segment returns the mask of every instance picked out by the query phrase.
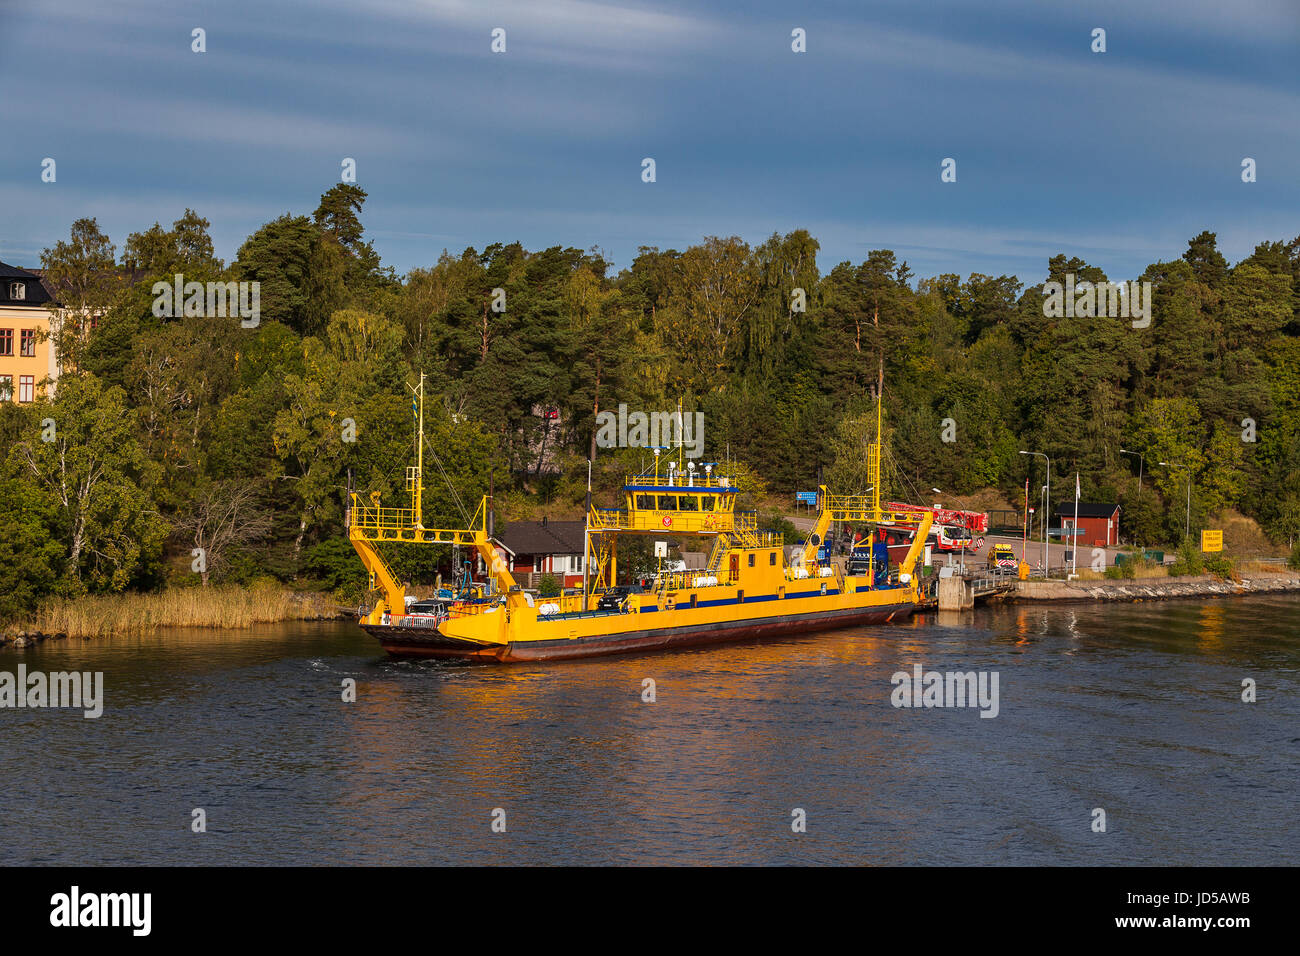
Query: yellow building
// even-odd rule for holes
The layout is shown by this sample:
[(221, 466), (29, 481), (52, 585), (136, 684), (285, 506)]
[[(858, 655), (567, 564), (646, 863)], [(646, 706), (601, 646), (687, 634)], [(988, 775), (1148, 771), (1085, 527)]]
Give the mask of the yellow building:
[(50, 332), (51, 313), (47, 307), (53, 299), (37, 274), (0, 262), (0, 400), (27, 403), (51, 395), (59, 374), (56, 351)]

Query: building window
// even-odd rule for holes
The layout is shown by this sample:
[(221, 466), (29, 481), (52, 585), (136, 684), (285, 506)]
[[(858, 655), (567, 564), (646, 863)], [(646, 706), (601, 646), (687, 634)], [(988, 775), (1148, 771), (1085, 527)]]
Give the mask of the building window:
[(12, 376), (0, 375), (0, 401), (11, 401), (13, 396), (12, 387), (13, 383)]
[(13, 356), (13, 329), (0, 329), (0, 356)]
[(24, 357), (35, 357), (36, 353), (36, 330), (30, 329), (24, 329), (21, 333), (20, 354)]
[(11, 283), (9, 291), (9, 299), (17, 301), (26, 300), (26, 284), (20, 281)]
[(748, 567), (755, 567), (755, 560), (756, 556), (752, 553), (748, 555)]
[(32, 402), (34, 399), (34, 376), (26, 375), (28, 376), (20, 376), (19, 393), (19, 402)]

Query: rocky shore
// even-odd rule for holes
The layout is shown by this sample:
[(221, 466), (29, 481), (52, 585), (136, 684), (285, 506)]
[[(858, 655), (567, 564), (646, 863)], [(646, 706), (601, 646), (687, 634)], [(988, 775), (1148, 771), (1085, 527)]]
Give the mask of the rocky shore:
[(1015, 603), (1041, 601), (1136, 601), (1245, 595), (1276, 592), (1300, 592), (1300, 572), (1258, 573), (1238, 580), (1226, 580), (1210, 575), (1107, 581), (1017, 581), (1015, 589), (1003, 599)]

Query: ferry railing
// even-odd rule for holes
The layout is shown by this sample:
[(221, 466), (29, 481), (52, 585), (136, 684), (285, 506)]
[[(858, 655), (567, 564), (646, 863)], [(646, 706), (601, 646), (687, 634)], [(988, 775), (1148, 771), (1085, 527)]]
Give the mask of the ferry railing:
[(501, 601), (501, 595), (495, 595), (491, 597), (458, 601), (448, 607), (446, 614), (450, 617), (464, 617), (482, 613), (486, 608)]
[(372, 540), (396, 540), (454, 544), (473, 545), (479, 536), (486, 534), (485, 503), (481, 503), (469, 528), (444, 529), (428, 527), (418, 522), (415, 509), (383, 507), (373, 502), (368, 504), (358, 494), (352, 493), (347, 526), (364, 538)]
[[(771, 532), (758, 532), (758, 518), (756, 512), (748, 512), (636, 509), (630, 512), (624, 509), (601, 509), (593, 508), (589, 514), (590, 530), (597, 532), (639, 531), (666, 534), (736, 534), (750, 547), (769, 546)], [(664, 524), (665, 516), (670, 523)]]
[[(737, 576), (725, 569), (715, 572), (707, 572), (703, 568), (683, 571), (663, 572), (657, 575), (650, 590), (660, 595), (668, 592), (717, 586), (728, 586), (736, 583)], [(697, 585), (694, 581), (703, 578), (716, 578), (717, 584)]]
[(900, 511), (883, 508), (877, 509), (872, 497), (864, 495), (832, 495), (828, 494), (824, 496), (823, 509), (829, 512), (833, 521), (878, 521), (892, 525), (914, 526), (919, 525), (924, 512), (918, 511)]
[(373, 531), (406, 529), (414, 526), (414, 509), (406, 508), (367, 507), (359, 502), (358, 498), (354, 495), (351, 516), (351, 526)]
[(702, 489), (732, 491), (737, 490), (733, 482), (728, 476), (697, 474), (692, 478), (689, 472), (674, 473), (671, 480), (666, 473), (657, 475), (653, 474), (631, 475), (626, 476), (625, 484), (637, 486), (691, 489)]

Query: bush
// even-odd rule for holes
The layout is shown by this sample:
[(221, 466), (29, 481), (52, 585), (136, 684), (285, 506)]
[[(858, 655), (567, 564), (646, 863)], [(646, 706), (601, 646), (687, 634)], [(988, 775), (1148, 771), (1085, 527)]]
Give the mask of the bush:
[(760, 528), (781, 534), (784, 544), (800, 543), (805, 535), (796, 528), (793, 523), (777, 512), (773, 511), (759, 521)]
[(561, 591), (560, 585), (553, 575), (547, 573), (539, 580), (539, 595), (542, 597), (550, 597), (559, 596)]
[(1292, 550), (1289, 558), (1287, 562), (1288, 567), (1295, 570), (1300, 570), (1300, 541), (1297, 541)]
[(1222, 555), (1217, 555), (1203, 559), (1204, 567), (1206, 571), (1222, 579), (1229, 579), (1238, 580), (1238, 576), (1235, 563), (1232, 559)]
[(1135, 573), (1133, 562), (1128, 561), (1121, 564), (1113, 565), (1105, 569), (1104, 574), (1105, 578), (1113, 580), (1127, 579), (1131, 579), (1135, 577)]
[(1179, 547), (1176, 560), (1169, 567), (1168, 572), (1170, 576), (1193, 576), (1203, 574), (1205, 570), (1205, 562), (1203, 556), (1196, 545), (1191, 539), (1187, 539)]

